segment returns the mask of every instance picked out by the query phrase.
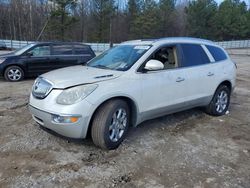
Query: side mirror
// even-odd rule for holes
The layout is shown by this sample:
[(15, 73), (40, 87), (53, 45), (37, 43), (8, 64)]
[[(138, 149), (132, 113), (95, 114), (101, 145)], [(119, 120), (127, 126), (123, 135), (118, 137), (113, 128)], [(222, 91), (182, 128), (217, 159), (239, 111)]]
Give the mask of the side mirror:
[(157, 60), (149, 60), (146, 64), (144, 68), (146, 70), (151, 71), (155, 71), (164, 69), (164, 67), (163, 63)]
[(33, 52), (29, 51), (31, 52), (27, 52), (26, 55), (29, 57), (33, 56)]

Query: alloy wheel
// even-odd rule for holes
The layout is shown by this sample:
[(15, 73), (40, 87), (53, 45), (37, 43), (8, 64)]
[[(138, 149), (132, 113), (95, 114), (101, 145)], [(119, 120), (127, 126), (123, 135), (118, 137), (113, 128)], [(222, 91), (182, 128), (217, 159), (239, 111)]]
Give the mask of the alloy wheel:
[(222, 90), (222, 91), (218, 93), (215, 105), (216, 110), (218, 113), (222, 113), (227, 107), (229, 96), (228, 98), (228, 93), (226, 91)]
[(20, 70), (18, 69), (11, 69), (7, 72), (9, 73), (7, 74), (9, 79), (13, 81), (17, 81), (18, 80), (22, 77), (22, 74)]
[(127, 113), (125, 109), (121, 108), (117, 109), (119, 110), (116, 110), (112, 117), (111, 124), (109, 127), (109, 137), (112, 142), (117, 142), (123, 135), (125, 131), (127, 124)]

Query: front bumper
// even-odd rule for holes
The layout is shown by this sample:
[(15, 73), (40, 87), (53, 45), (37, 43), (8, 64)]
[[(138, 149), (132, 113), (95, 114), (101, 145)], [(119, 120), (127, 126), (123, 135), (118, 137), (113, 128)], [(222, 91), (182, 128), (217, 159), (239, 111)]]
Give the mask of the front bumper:
[(88, 118), (80, 117), (78, 121), (75, 123), (57, 123), (53, 122), (52, 117), (53, 113), (46, 112), (38, 109), (30, 105), (29, 104), (29, 109), (31, 113), (33, 118), (38, 124), (59, 134), (66, 137), (79, 139), (80, 138), (85, 138), (85, 137), (87, 133), (87, 124)]
[[(80, 139), (86, 138), (91, 118), (95, 110), (95, 106), (90, 103), (86, 100), (83, 100), (78, 103), (71, 105), (61, 105), (56, 103), (56, 100), (63, 90), (57, 89), (53, 89), (48, 96), (44, 99), (39, 99), (35, 98), (31, 93), (30, 97), (29, 104), (30, 111), (34, 120), (39, 124), (44, 127), (53, 131), (61, 135), (69, 138)], [(77, 116), (81, 118), (77, 122), (73, 123), (58, 123), (54, 122), (52, 117), (53, 115), (66, 116)]]

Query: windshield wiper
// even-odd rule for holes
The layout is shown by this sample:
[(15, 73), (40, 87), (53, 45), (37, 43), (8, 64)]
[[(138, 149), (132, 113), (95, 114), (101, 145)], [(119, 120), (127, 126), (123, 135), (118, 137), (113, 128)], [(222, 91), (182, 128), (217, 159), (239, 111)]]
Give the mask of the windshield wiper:
[(103, 65), (94, 65), (96, 66), (92, 66), (96, 68), (107, 69), (111, 69)]

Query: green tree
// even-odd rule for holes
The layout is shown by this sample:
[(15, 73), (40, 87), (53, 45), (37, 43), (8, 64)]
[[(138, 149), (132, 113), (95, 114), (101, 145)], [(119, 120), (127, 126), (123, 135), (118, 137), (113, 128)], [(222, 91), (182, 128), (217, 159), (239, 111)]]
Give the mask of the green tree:
[(134, 33), (137, 39), (138, 38), (153, 38), (157, 37), (158, 33), (159, 23), (159, 13), (158, 15), (159, 9), (157, 3), (153, 0), (144, 0), (142, 5), (140, 14), (136, 17), (135, 24), (138, 27), (135, 27)]
[(130, 39), (136, 38), (136, 34), (135, 32), (137, 27), (138, 27), (140, 26), (136, 25), (136, 20), (139, 15), (140, 15), (140, 10), (141, 12), (140, 8), (141, 2), (137, 0), (128, 0), (127, 8), (128, 24), (128, 31), (129, 35), (128, 35)]
[(56, 36), (55, 38), (64, 41), (65, 39), (65, 31), (70, 28), (70, 26), (76, 22), (77, 22), (77, 19), (72, 14), (73, 9), (75, 8), (77, 4), (77, 0), (55, 0), (51, 1), (53, 2), (55, 8), (52, 10), (50, 15), (48, 29), (53, 32)]
[(116, 9), (114, 0), (93, 0), (94, 6), (94, 10), (95, 20), (97, 23), (96, 33), (95, 31), (94, 33), (94, 37), (96, 41), (101, 42), (108, 42), (111, 36), (111, 32), (112, 28), (111, 29), (112, 23), (112, 17), (114, 16), (115, 10)]
[(220, 40), (224, 40), (241, 39), (246, 37), (248, 32), (247, 26), (249, 23), (247, 20), (247, 8), (245, 2), (240, 2), (240, 0), (226, 0), (220, 4), (216, 17), (217, 34), (217, 38)]
[(161, 36), (168, 36), (172, 35), (174, 29), (175, 21), (176, 21), (175, 18), (176, 17), (175, 12), (175, 8), (176, 0), (161, 0), (159, 1), (160, 15), (160, 20), (159, 31)]
[(188, 35), (196, 37), (214, 39), (215, 37), (215, 16), (217, 9), (217, 5), (215, 1), (213, 0), (199, 0), (195, 1), (191, 1), (186, 9), (187, 19), (187, 25)]
[(249, 9), (246, 16), (247, 20), (247, 33), (246, 38), (249, 39), (250, 39), (250, 9)]

